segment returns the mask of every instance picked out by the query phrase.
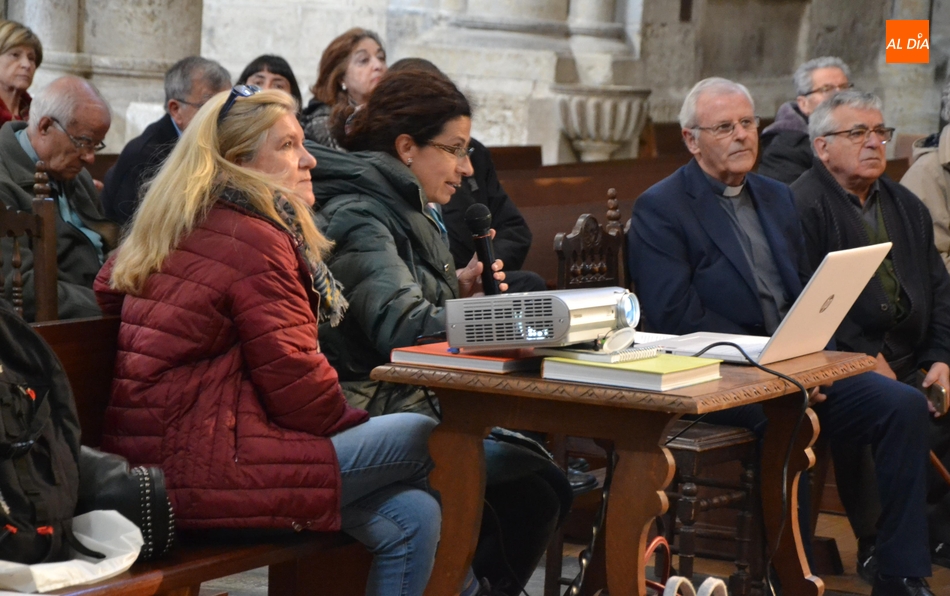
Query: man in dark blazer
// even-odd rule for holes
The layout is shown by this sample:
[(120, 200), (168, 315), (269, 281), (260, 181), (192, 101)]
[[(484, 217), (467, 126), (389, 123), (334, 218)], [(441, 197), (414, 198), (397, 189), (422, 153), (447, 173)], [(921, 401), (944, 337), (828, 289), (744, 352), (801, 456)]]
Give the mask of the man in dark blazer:
[(100, 198), (106, 216), (119, 224), (127, 225), (134, 213), (140, 199), (140, 193), (143, 183), (154, 175), (177, 143), (178, 139), (198, 110), (213, 95), (229, 89), (231, 82), (229, 73), (217, 62), (196, 56), (181, 59), (167, 71), (165, 77), (165, 104), (166, 114), (159, 120), (149, 125), (140, 136), (126, 144), (115, 165), (107, 172)]
[[(684, 140), (694, 160), (654, 186), (636, 200), (629, 236), (630, 268), (643, 310), (645, 325), (652, 331), (681, 334), (702, 331), (730, 332), (770, 336), (802, 290), (801, 274), (809, 275), (804, 262), (804, 241), (790, 190), (783, 184), (751, 173), (757, 154), (757, 125), (752, 98), (745, 87), (722, 78), (701, 80), (687, 95), (680, 117)], [(924, 579), (931, 575), (925, 504), (928, 412), (925, 397), (913, 388), (873, 372), (837, 381), (822, 394), (813, 390), (810, 400), (830, 440), (874, 445), (878, 489), (884, 509), (878, 536), (879, 575), (874, 580), (872, 596), (933, 596)], [(765, 422), (761, 406), (746, 406), (706, 417), (706, 421), (742, 425), (762, 432)]]

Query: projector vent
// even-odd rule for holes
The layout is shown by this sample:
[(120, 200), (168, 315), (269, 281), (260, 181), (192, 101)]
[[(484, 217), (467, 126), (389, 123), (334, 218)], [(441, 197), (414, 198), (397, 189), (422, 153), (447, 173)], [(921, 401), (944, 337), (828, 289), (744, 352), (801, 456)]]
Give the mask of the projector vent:
[(477, 306), (467, 306), (463, 311), (463, 317), (466, 343), (515, 342), (550, 339), (554, 336), (554, 311), (552, 297), (538, 297), (536, 298), (519, 298), (508, 301), (495, 301), (493, 305)]

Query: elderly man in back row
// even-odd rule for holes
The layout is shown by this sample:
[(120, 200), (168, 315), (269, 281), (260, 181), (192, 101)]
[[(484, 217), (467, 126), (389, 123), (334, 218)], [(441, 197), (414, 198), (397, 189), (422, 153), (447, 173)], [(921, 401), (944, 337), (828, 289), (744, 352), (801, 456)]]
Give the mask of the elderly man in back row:
[[(752, 98), (745, 87), (722, 78), (701, 80), (688, 94), (680, 115), (683, 139), (695, 159), (652, 187), (636, 200), (629, 236), (630, 268), (643, 308), (645, 326), (654, 332), (682, 334), (705, 331), (770, 336), (803, 288), (804, 239), (788, 186), (751, 173), (757, 154), (757, 125)], [(825, 393), (811, 392), (813, 407), (831, 441), (874, 445), (879, 495), (884, 506), (877, 546), (880, 565), (873, 587), (872, 596), (933, 596), (923, 578), (930, 576), (925, 499), (928, 411), (924, 395), (912, 388), (872, 371), (835, 382)], [(746, 406), (707, 416), (706, 421), (744, 426), (762, 433), (766, 421), (761, 406)]]
[[(872, 95), (851, 91), (839, 94), (819, 105), (808, 124), (815, 154), (814, 165), (791, 186), (803, 228), (807, 261), (815, 267), (828, 252), (892, 241), (893, 248), (845, 318), (834, 336), (839, 349), (865, 353), (877, 359), (877, 369), (882, 375), (925, 388), (935, 383), (950, 389), (950, 278), (934, 243), (934, 231), (928, 209), (910, 190), (883, 176), (886, 164), (885, 147), (895, 129), (885, 127), (881, 101)], [(947, 420), (936, 420), (931, 429), (933, 443), (945, 443), (950, 426)], [(931, 536), (932, 550), (943, 550), (937, 535)], [(931, 533), (937, 534), (941, 527), (932, 517)], [(859, 498), (869, 495), (859, 487)]]
[(793, 78), (797, 95), (795, 100), (782, 104), (776, 114), (775, 121), (763, 130), (761, 137), (762, 156), (758, 174), (789, 184), (793, 182), (812, 165), (812, 150), (808, 132), (809, 117), (820, 103), (838, 92), (851, 88), (849, 67), (837, 57), (825, 56), (803, 63), (796, 71)]
[[(103, 217), (92, 178), (84, 166), (94, 163), (95, 153), (105, 147), (103, 140), (111, 125), (109, 106), (95, 87), (83, 78), (67, 76), (55, 80), (33, 98), (29, 123), (12, 121), (0, 127), (0, 199), (9, 208), (22, 211), (32, 211), (34, 177), (37, 160), (46, 162), (57, 211), (58, 314), (60, 319), (97, 316), (101, 313), (91, 288), (106, 254), (117, 244), (118, 226)], [(35, 317), (32, 252), (21, 245), (24, 275), (24, 314), (29, 321)], [(12, 282), (11, 262), (12, 240), (2, 239), (4, 265), (4, 294), (9, 296)]]

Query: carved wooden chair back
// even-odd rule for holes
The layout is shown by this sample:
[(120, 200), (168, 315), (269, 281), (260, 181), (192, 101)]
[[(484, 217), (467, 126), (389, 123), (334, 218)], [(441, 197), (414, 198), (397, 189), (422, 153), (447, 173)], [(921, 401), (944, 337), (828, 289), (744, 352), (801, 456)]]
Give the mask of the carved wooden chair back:
[(571, 233), (559, 233), (555, 236), (554, 245), (558, 263), (557, 289), (575, 289), (617, 286), (624, 287), (623, 262), (624, 239), (623, 230), (619, 222), (620, 216), (616, 190), (612, 188), (608, 190), (607, 224), (602, 226), (592, 214), (580, 215)]
[[(12, 271), (12, 281), (11, 302), (19, 315), (23, 316), (23, 301), (24, 289), (23, 270), (24, 262), (23, 254), (24, 240), (32, 253), (32, 262), (35, 308), (35, 322), (50, 321), (58, 319), (57, 278), (58, 274), (56, 244), (56, 212), (54, 202), (50, 197), (50, 189), (45, 163), (41, 161), (37, 163), (34, 188), (35, 197), (32, 204), (33, 212), (17, 211), (0, 204), (0, 237), (12, 243), (9, 266)], [(3, 261), (4, 253), (0, 253), (0, 268), (5, 269)]]

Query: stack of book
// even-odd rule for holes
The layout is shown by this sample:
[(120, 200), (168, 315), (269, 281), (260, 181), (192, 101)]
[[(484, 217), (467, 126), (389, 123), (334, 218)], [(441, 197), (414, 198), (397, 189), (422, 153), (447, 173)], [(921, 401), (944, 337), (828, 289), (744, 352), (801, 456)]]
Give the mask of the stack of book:
[(586, 383), (655, 391), (665, 391), (713, 380), (720, 379), (719, 360), (664, 354), (658, 354), (656, 348), (632, 348), (615, 352), (607, 352), (577, 348), (548, 348), (476, 351), (461, 351), (449, 347), (447, 342), (393, 349), (390, 360), (396, 364), (405, 364), (500, 374), (541, 369), (541, 378), (579, 383)]
[(611, 353), (602, 353), (590, 350), (562, 349), (539, 349), (534, 352), (546, 355), (542, 367), (542, 378), (554, 380), (605, 385), (654, 391), (665, 391), (714, 380), (721, 378), (719, 371), (720, 360), (660, 354), (653, 348), (632, 348)]

